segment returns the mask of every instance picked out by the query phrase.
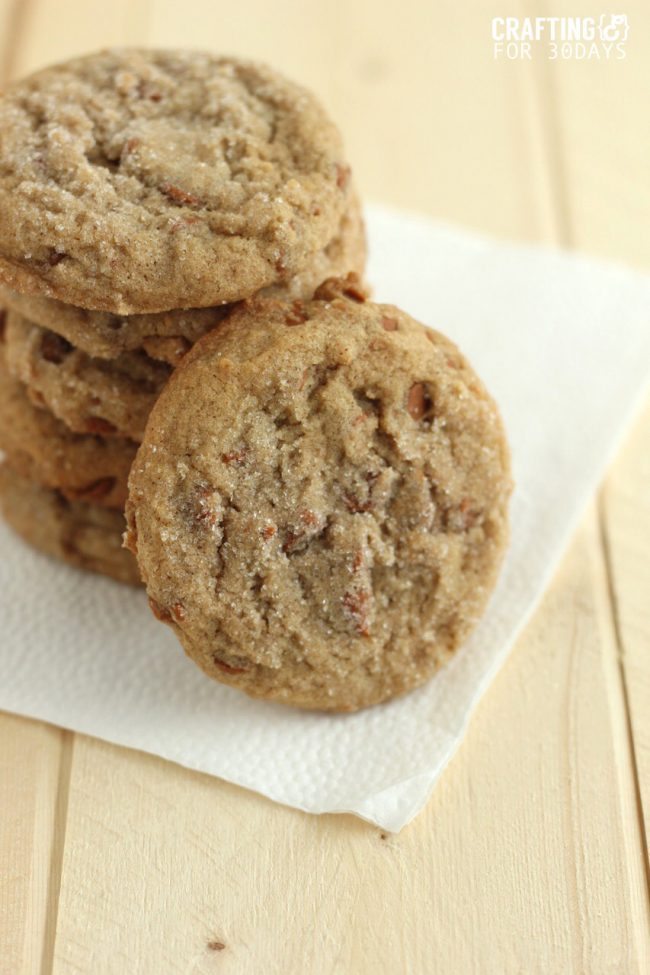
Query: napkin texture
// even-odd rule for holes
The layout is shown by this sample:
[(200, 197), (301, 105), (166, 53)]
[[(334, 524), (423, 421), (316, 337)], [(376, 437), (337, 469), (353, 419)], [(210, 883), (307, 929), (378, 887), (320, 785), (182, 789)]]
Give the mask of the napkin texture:
[(561, 554), (573, 526), (644, 392), (650, 373), (650, 278), (629, 270), (556, 251), (501, 243), (376, 205), (367, 211), (371, 255), (369, 273), (376, 300), (395, 303), (459, 343), (500, 405), (510, 438), (516, 487), (511, 508), (512, 540), (501, 578), (484, 619), (464, 647), (428, 685), (402, 699), (352, 715), (310, 714), (255, 700), (207, 680), (185, 656), (172, 633), (153, 619), (143, 594), (56, 563), (28, 548), (0, 522), (0, 707), (147, 752), (223, 778), (310, 813), (351, 812), (390, 831), (400, 830), (422, 807), (462, 737), (470, 715), (532, 611)]

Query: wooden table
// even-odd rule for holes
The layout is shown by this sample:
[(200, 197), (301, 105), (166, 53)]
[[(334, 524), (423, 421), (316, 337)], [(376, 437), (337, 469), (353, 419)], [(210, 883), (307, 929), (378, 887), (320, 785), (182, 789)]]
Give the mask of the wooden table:
[[(575, 538), (537, 614), (478, 709), (464, 743), (419, 818), (395, 838), (348, 816), (312, 817), (151, 757), (10, 715), (0, 717), (0, 972), (111, 975), (186, 973), (306, 973), (490, 975), (628, 975), (650, 971), (647, 830), (650, 810), (650, 409), (635, 425)], [(227, 4), (220, 0), (0, 0), (1, 65), (6, 78), (86, 49), (117, 43), (204, 46), (268, 60), (317, 91), (341, 125), (364, 194), (512, 238), (553, 242), (650, 268), (650, 7), (640, 0), (624, 4), (631, 25), (625, 61), (495, 61), (489, 23), (495, 14), (597, 15), (601, 8), (579, 0), (532, 5), (374, 0), (246, 0)]]

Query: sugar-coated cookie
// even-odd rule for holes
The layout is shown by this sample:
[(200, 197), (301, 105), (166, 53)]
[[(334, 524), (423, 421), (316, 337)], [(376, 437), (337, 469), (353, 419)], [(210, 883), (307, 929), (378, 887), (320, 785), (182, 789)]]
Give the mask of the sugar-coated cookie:
[(0, 450), (5, 452), (13, 468), (23, 476), (44, 486), (60, 490), (69, 500), (83, 500), (107, 507), (122, 509), (126, 501), (128, 475), (138, 445), (130, 440), (74, 433), (46, 409), (39, 408), (32, 403), (23, 384), (8, 373), (0, 355)]
[(15, 291), (53, 298), (84, 308), (126, 314), (215, 305), (247, 298), (264, 287), (288, 281), (334, 238), (351, 196), (351, 183), (338, 131), (312, 94), (263, 65), (198, 51), (111, 49), (49, 67), (12, 84), (0, 95), (0, 280)]
[(99, 573), (132, 585), (140, 585), (140, 579), (136, 563), (131, 553), (123, 548), (124, 516), (119, 512), (78, 501), (69, 501), (60, 492), (45, 488), (21, 476), (5, 462), (0, 467), (0, 511), (13, 530), (36, 549), (79, 568)]
[(10, 372), (24, 383), (35, 405), (45, 406), (74, 432), (125, 437), (140, 442), (151, 409), (171, 372), (171, 366), (148, 356), (143, 352), (127, 352), (114, 359), (104, 359), (93, 357), (75, 348), (61, 336), (30, 322), (18, 313), (10, 310), (7, 314), (5, 331), (6, 363)]
[[(5, 306), (16, 311), (31, 321), (62, 336), (78, 349), (94, 357), (115, 358), (129, 351), (144, 351), (151, 357), (175, 365), (197, 339), (220, 323), (231, 310), (230, 304), (211, 308), (179, 309), (161, 313), (122, 315), (90, 310), (38, 295), (24, 294), (0, 287), (0, 298)], [(365, 230), (359, 199), (353, 194), (335, 239), (310, 259), (309, 264), (288, 281), (264, 289), (262, 293), (278, 297), (309, 298), (322, 281), (330, 277), (354, 272), (362, 276), (365, 268), (366, 254)]]
[(511, 486), (509, 455), (499, 411), (472, 368), (451, 341), (392, 306), (367, 302), (353, 280), (325, 282), (311, 302), (285, 302), (259, 298), (243, 304), (217, 329), (200, 340), (177, 368), (154, 408), (130, 476), (127, 543), (137, 557), (155, 614), (173, 627), (190, 657), (210, 676), (257, 696), (313, 709), (352, 710), (386, 700), (423, 683), (452, 654), (479, 619), (494, 584), (508, 536), (507, 507)]

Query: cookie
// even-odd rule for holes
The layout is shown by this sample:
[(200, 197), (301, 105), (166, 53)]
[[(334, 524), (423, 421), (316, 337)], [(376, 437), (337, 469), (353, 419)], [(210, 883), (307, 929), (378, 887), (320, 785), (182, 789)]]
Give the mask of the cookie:
[(5, 329), (6, 363), (10, 372), (24, 383), (33, 402), (46, 407), (75, 432), (125, 437), (140, 442), (151, 409), (171, 372), (171, 366), (153, 359), (142, 352), (129, 352), (111, 360), (92, 357), (74, 348), (65, 338), (30, 322), (15, 311), (8, 311)]
[(176, 308), (205, 307), (246, 298), (267, 286), (290, 280), (333, 238), (349, 200), (350, 180), (338, 131), (313, 95), (263, 65), (196, 51), (112, 49), (52, 66), (11, 85), (0, 98), (0, 280), (12, 289), (88, 308), (120, 314), (160, 312)]
[(175, 365), (198, 338), (218, 325), (230, 313), (231, 306), (173, 311), (154, 315), (120, 316), (102, 312), (95, 312), (47, 298), (22, 294), (2, 287), (0, 297), (6, 307), (19, 313), (29, 320), (61, 336), (77, 348), (94, 357), (112, 359), (128, 352), (143, 350), (153, 358)]
[(30, 400), (25, 387), (8, 373), (0, 359), (0, 450), (5, 452), (13, 468), (23, 476), (46, 487), (57, 489), (69, 499), (88, 501), (105, 507), (122, 509), (126, 500), (128, 475), (138, 445), (129, 440), (73, 433), (46, 409), (36, 407)]
[[(176, 365), (182, 356), (197, 339), (218, 325), (230, 311), (230, 306), (172, 311), (157, 314), (121, 316), (103, 312), (94, 312), (45, 297), (17, 293), (6, 288), (1, 291), (2, 302), (37, 324), (62, 336), (79, 349), (95, 357), (114, 358), (126, 352), (143, 350), (151, 357)], [(328, 245), (312, 257), (307, 267), (287, 282), (267, 289), (273, 295), (307, 299), (326, 278), (351, 272), (363, 275), (366, 257), (365, 233), (361, 207), (357, 196), (353, 194), (335, 237)]]
[(337, 234), (327, 246), (313, 256), (309, 264), (288, 281), (262, 290), (259, 296), (292, 299), (310, 299), (320, 284), (332, 277), (342, 277), (354, 272), (360, 279), (364, 276), (367, 254), (365, 227), (360, 201), (354, 190), (349, 206), (343, 217)]
[(497, 407), (471, 367), (451, 341), (392, 306), (366, 302), (353, 283), (327, 281), (312, 301), (287, 303), (260, 298), (242, 305), (217, 329), (199, 341), (175, 371), (154, 408), (130, 476), (126, 542), (136, 555), (156, 616), (173, 627), (190, 657), (210, 676), (254, 695), (308, 708), (350, 711), (386, 700), (422, 684), (451, 655), (478, 621), (494, 584), (507, 541), (507, 507), (511, 484), (508, 447)]
[(80, 568), (98, 573), (132, 585), (140, 585), (140, 580), (137, 565), (131, 553), (122, 547), (122, 536), (124, 529), (124, 516), (120, 513), (82, 502), (70, 502), (59, 492), (42, 487), (21, 476), (5, 462), (0, 467), (0, 510), (10, 527), (33, 547), (46, 554)]

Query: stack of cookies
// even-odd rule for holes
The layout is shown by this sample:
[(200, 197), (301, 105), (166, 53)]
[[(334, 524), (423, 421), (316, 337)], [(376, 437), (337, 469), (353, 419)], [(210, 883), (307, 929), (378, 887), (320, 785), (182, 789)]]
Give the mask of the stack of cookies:
[(261, 293), (292, 302), (309, 296), (327, 276), (364, 271), (365, 245), (362, 218), (338, 132), (313, 96), (266, 67), (201, 53), (111, 50), (46, 69), (10, 87), (0, 99), (0, 299), (3, 307), (0, 354), (0, 447), (7, 457), (0, 470), (0, 501), (6, 520), (32, 545), (75, 564), (135, 584), (140, 578), (134, 558), (121, 546), (128, 475), (151, 409), (175, 366), (197, 339), (224, 320), (235, 303)]
[(52, 68), (11, 87), (0, 99), (0, 280), (4, 315), (0, 392), (0, 445), (7, 457), (0, 473), (0, 501), (9, 524), (35, 546), (74, 563), (129, 582), (144, 580), (154, 614), (174, 629), (187, 653), (207, 675), (256, 696), (308, 708), (352, 710), (386, 700), (422, 684), (461, 643), (483, 613), (505, 549), (510, 478), (509, 456), (498, 408), (454, 343), (392, 306), (371, 303), (360, 283), (365, 261), (364, 229), (338, 132), (312, 96), (263, 66), (194, 52), (109, 51)]

